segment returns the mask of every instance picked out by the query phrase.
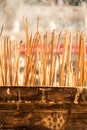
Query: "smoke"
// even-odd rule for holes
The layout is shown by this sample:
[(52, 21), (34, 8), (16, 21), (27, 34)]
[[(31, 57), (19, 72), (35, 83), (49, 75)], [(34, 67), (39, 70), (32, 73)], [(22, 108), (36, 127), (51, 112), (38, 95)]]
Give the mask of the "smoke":
[(1, 12), (0, 16), (1, 22), (0, 23), (3, 24), (4, 24), (5, 28), (9, 30), (12, 29), (14, 22), (16, 18), (18, 19), (18, 15), (17, 17), (18, 14), (18, 10), (20, 9), (21, 5), (23, 5), (24, 1), (23, 3), (23, 0), (19, 1), (21, 0), (14, 0), (16, 1), (12, 0), (1, 0), (0, 11)]
[(74, 31), (75, 30), (79, 28), (82, 30), (87, 31), (87, 22), (86, 24), (87, 18), (86, 9), (87, 5), (86, 4), (81, 6), (76, 7), (68, 6), (56, 6), (52, 5), (48, 6), (49, 5), (43, 6), (45, 5), (40, 5), (36, 4), (37, 2), (37, 0), (0, 0), (0, 29), (4, 24), (4, 32), (8, 31), (9, 33), (10, 31), (9, 36), (11, 33), (12, 37), (14, 34), (16, 38), (18, 36), (20, 35), (22, 38), (21, 34), (23, 33), (24, 29), (23, 21), (23, 17), (27, 17), (29, 24), (29, 32), (35, 32), (36, 30), (36, 20), (39, 15), (40, 19), (39, 30), (40, 32), (44, 32), (46, 31), (50, 32), (51, 29), (52, 31), (52, 28), (55, 28), (56, 31), (67, 30), (65, 29), (69, 28)]
[(12, 37), (10, 38), (13, 39), (13, 37), (17, 37), (16, 36), (21, 30), (22, 29), (21, 25), (22, 23), (22, 27), (23, 26), (22, 22), (23, 24), (23, 16), (27, 13), (23, 12), (27, 9), (27, 4), (25, 4), (25, 0), (0, 0), (0, 28), (3, 24), (4, 26), (4, 35)]

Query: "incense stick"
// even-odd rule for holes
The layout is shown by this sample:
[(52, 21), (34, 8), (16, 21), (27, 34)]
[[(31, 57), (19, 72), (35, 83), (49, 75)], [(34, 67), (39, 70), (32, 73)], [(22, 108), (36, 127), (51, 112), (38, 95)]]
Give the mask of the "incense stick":
[[(56, 66), (57, 58), (58, 56), (59, 58), (59, 52), (58, 54), (59, 50), (60, 40), (62, 32), (60, 32), (58, 37), (58, 41), (56, 50), (57, 54), (55, 54), (54, 62), (53, 66), (54, 70), (53, 68), (53, 74), (52, 81), (54, 84), (54, 78), (56, 78), (57, 74)], [(59, 63), (59, 59), (58, 57), (58, 61)], [(60, 66), (59, 65), (59, 67), (60, 67)]]
[(8, 56), (7, 58), (8, 54), (8, 50), (7, 52), (8, 44), (8, 39), (6, 37), (5, 41), (4, 45), (5, 43), (4, 48), (4, 82), (6, 86), (7, 84), (7, 76), (8, 64)]
[(83, 86), (84, 84), (84, 36), (83, 38), (82, 33), (80, 37), (80, 42), (79, 55), (79, 67), (80, 81), (80, 86)]
[(1, 35), (0, 38), (0, 65), (1, 77), (1, 85), (4, 85), (4, 79), (3, 68), (3, 64), (2, 66), (3, 60), (2, 62), (3, 58), (2, 50), (2, 46)]
[(72, 37), (70, 33), (69, 35), (69, 39), (68, 48), (67, 52), (68, 50), (67, 57), (66, 65), (67, 77), (67, 84), (66, 85), (70, 86), (70, 79), (71, 81), (70, 76), (70, 67), (71, 57), (71, 53), (72, 41)]
[(63, 52), (62, 65), (61, 69), (60, 82), (60, 86), (64, 85), (63, 84), (64, 76), (64, 70), (66, 58), (67, 52), (67, 40), (68, 34), (66, 32), (66, 35), (64, 37), (64, 48)]
[(15, 74), (14, 85), (18, 86), (18, 69), (19, 65), (20, 53), (20, 46), (19, 49), (17, 45), (16, 44), (16, 48), (15, 61)]
[(52, 76), (53, 72), (52, 74), (53, 68), (53, 57), (54, 45), (54, 40), (55, 30), (53, 30), (52, 34), (51, 47), (50, 62), (50, 73), (49, 82), (49, 86), (52, 85)]

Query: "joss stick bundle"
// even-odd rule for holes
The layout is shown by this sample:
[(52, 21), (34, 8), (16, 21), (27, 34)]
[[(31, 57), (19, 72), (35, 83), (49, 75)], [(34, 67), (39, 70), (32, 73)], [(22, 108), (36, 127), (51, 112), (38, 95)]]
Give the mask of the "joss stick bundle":
[(66, 68), (67, 82), (66, 80), (67, 84), (66, 85), (70, 86), (70, 68), (71, 56), (71, 52), (72, 42), (72, 38), (71, 34), (67, 34), (69, 35), (68, 46), (67, 52), (68, 50), (67, 55)]
[(11, 42), (9, 42), (8, 47), (8, 63), (9, 75), (9, 84), (12, 85), (13, 85), (13, 77), (14, 79), (13, 75), (13, 71), (12, 58), (12, 46)]
[[(61, 34), (62, 32), (59, 33), (59, 35), (58, 35), (58, 43), (57, 44), (56, 52), (57, 54), (55, 55), (55, 58), (54, 58), (54, 65), (53, 66), (54, 69), (53, 69), (53, 77), (52, 77), (52, 81), (54, 85), (56, 84), (56, 77), (57, 77), (57, 69), (60, 69), (60, 63), (59, 63), (60, 61), (59, 61), (59, 45), (60, 45), (60, 38), (61, 38)], [(57, 60), (58, 60), (58, 66), (59, 68), (57, 68)], [(54, 80), (55, 80), (55, 84), (54, 84)], [(57, 68), (57, 69), (56, 68)], [(58, 71), (59, 71), (59, 70)]]
[(79, 52), (79, 70), (80, 80), (80, 84), (78, 85), (83, 86), (84, 84), (84, 38), (83, 34), (81, 34), (80, 39)]
[(33, 60), (32, 63), (32, 72), (31, 70), (32, 78), (31, 76), (32, 80), (31, 82), (33, 86), (34, 85), (36, 84), (36, 72), (37, 60), (37, 55), (38, 51), (37, 53), (37, 48), (39, 40), (38, 35), (40, 34), (36, 34), (35, 44), (36, 48), (36, 50), (35, 55), (32, 55)]
[(79, 72), (77, 66), (78, 68), (78, 64), (79, 60), (78, 62), (79, 58), (79, 51), (78, 53), (79, 49), (80, 36), (80, 32), (81, 31), (77, 30), (76, 35), (76, 64), (77, 62), (76, 71), (77, 69), (76, 74), (76, 86), (78, 86), (78, 80), (79, 76), (78, 78)]
[(19, 78), (18, 73), (19, 64), (20, 52), (20, 46), (22, 45), (19, 45), (19, 49), (16, 43), (15, 47), (15, 51), (16, 49), (15, 54), (15, 60), (14, 58), (15, 66), (15, 72), (14, 85), (18, 86), (18, 76)]
[(44, 49), (43, 51), (42, 49), (41, 58), (42, 62), (42, 66), (43, 78), (42, 85), (45, 86), (46, 86), (46, 79), (48, 78), (46, 74), (47, 72), (47, 67), (48, 59), (48, 55), (46, 54), (47, 44), (47, 32), (44, 36), (44, 47), (43, 45)]
[(53, 30), (52, 35), (51, 46), (50, 59), (50, 69), (49, 82), (49, 86), (53, 85), (52, 84), (52, 78), (53, 72), (52, 74), (53, 70), (53, 59), (54, 47), (54, 42), (55, 30)]
[(85, 68), (84, 69), (85, 73), (84, 74), (86, 85), (87, 87), (87, 58), (85, 61)]
[(4, 78), (2, 65), (2, 61), (1, 54), (0, 55), (0, 72), (1, 70), (0, 75), (0, 85), (4, 85)]
[(31, 71), (32, 69), (31, 74), (31, 85), (34, 86), (37, 84), (36, 81), (36, 73), (37, 69), (38, 55), (38, 50), (37, 49), (39, 44), (41, 44), (41, 37), (39, 31), (39, 16), (37, 19), (37, 31), (34, 38), (35, 38), (34, 42), (35, 48), (36, 52), (35, 50), (35, 55), (32, 54), (32, 59), (33, 59), (32, 64)]
[[(1, 43), (0, 43), (0, 82), (1, 80), (0, 85), (4, 85), (4, 78), (3, 65), (3, 58), (1, 50), (2, 50), (2, 46)], [(1, 42), (1, 38), (0, 36), (0, 42)]]
[[(39, 18), (38, 16), (37, 21), (36, 32), (34, 36), (28, 32), (28, 22), (27, 18), (24, 18), (24, 26), (26, 39), (25, 50), (24, 60), (25, 60), (23, 75), (23, 80), (20, 85), (33, 86), (39, 85), (44, 86), (55, 86), (57, 81), (57, 74), (59, 74), (59, 85), (62, 86), (71, 86), (73, 84), (77, 86), (80, 85), (80, 86), (84, 86), (84, 82), (86, 79), (86, 86), (87, 84), (87, 76), (85, 72), (86, 68), (84, 70), (85, 62), (84, 64), (85, 56), (85, 48), (84, 41), (85, 37), (83, 33), (80, 33), (80, 31), (77, 31), (76, 36), (75, 42), (76, 47), (75, 49), (76, 53), (75, 55), (76, 57), (72, 65), (72, 62), (71, 64), (72, 48), (72, 42), (73, 44), (72, 37), (72, 33), (67, 31), (63, 38), (64, 42), (63, 43), (63, 49), (62, 54), (59, 54), (59, 46), (61, 46), (60, 40), (62, 33), (60, 32), (58, 36), (57, 47), (55, 41), (55, 30), (52, 31), (52, 33), (51, 38), (48, 37), (47, 33), (45, 33), (43, 41), (41, 35), (39, 32)], [(0, 81), (1, 85), (14, 85), (18, 86), (19, 84), (19, 67), (21, 54), (20, 53), (21, 45), (18, 46), (14, 41), (14, 45), (7, 37), (4, 41), (3, 47), (3, 51), (2, 52), (0, 48)], [(50, 45), (49, 42), (46, 40), (49, 39), (51, 39)], [(40, 45), (41, 47), (40, 51), (38, 51), (38, 48)], [(0, 34), (0, 40), (1, 38), (2, 30)], [(56, 51), (55, 53), (54, 51), (56, 45)], [(47, 52), (47, 46), (49, 51), (50, 50), (51, 51)], [(13, 53), (12, 50), (13, 48), (15, 48)], [(72, 84), (70, 82), (72, 79)], [(31, 48), (34, 47), (34, 49)], [(0, 46), (1, 48), (1, 43)], [(73, 68), (75, 69), (70, 69)], [(74, 81), (73, 79), (74, 76)], [(79, 53), (78, 51), (79, 49)]]
[(31, 55), (30, 57), (31, 53), (31, 50), (29, 40), (28, 26), (28, 22), (27, 19), (24, 19), (25, 35), (26, 35), (26, 49), (25, 62), (24, 75), (23, 80), (24, 78), (23, 85), (28, 85), (29, 72), (31, 63)]
[(67, 53), (67, 44), (68, 34), (66, 33), (64, 37), (64, 48), (63, 52), (62, 56), (63, 54), (62, 59), (62, 64), (61, 68), (60, 81), (60, 86), (63, 86), (65, 84), (64, 75), (64, 70), (66, 61)]
[(7, 77), (8, 65), (8, 48), (7, 50), (8, 46), (8, 39), (5, 39), (4, 48), (4, 84), (7, 85)]

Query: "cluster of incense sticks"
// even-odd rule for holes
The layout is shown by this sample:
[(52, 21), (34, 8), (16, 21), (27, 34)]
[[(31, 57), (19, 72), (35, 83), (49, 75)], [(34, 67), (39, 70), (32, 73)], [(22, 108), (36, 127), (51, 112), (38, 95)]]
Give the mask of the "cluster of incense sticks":
[[(48, 37), (48, 33), (46, 32), (43, 37), (39, 32), (39, 18), (37, 18), (37, 28), (36, 32), (34, 36), (28, 32), (28, 21), (25, 17), (24, 20), (24, 24), (26, 39), (25, 49), (24, 60), (24, 69), (22, 75), (23, 79), (22, 79), (20, 84), (19, 80), (21, 73), (19, 72), (20, 68), (20, 59), (21, 55), (20, 51), (21, 49), (22, 43), (19, 44), (14, 41), (14, 42), (9, 40), (9, 38), (5, 38), (4, 42), (2, 42), (2, 38), (0, 34), (0, 85), (3, 86), (10, 86), (8, 85), (15, 86), (20, 86), (18, 85), (25, 86), (56, 86), (54, 87), (63, 86), (86, 86), (87, 84), (87, 62), (85, 50), (85, 35), (83, 32), (77, 31), (76, 36), (74, 33), (74, 38), (77, 40), (72, 40), (73, 35), (70, 31), (66, 31), (64, 35), (61, 31), (57, 37), (56, 37), (55, 33), (56, 33), (54, 29), (52, 32), (50, 38)], [(74, 57), (72, 60), (72, 45), (75, 44), (76, 46), (76, 54), (75, 52)], [(63, 45), (63, 52), (59, 54), (59, 47), (62, 43)], [(39, 45), (43, 46), (40, 50), (39, 52), (38, 50), (38, 46), (41, 46)], [(56, 53), (54, 53), (54, 47), (56, 44)], [(49, 53), (47, 53), (48, 51), (48, 44), (49, 46)], [(55, 37), (57, 40), (56, 42)], [(62, 38), (63, 40), (60, 39)]]
[(19, 64), (20, 50), (17, 46), (18, 46), (16, 42), (14, 45), (14, 47), (10, 40), (7, 38), (6, 37), (4, 41), (2, 45), (1, 38), (0, 40), (0, 85), (2, 86), (7, 85), (5, 86), (14, 85), (18, 85), (18, 68)]

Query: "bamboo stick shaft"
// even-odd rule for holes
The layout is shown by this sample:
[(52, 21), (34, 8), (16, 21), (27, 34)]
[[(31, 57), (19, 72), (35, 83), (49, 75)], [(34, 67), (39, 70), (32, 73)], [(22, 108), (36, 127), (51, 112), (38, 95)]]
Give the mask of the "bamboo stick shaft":
[(54, 40), (55, 30), (53, 30), (52, 35), (51, 48), (50, 61), (50, 74), (49, 81), (49, 85), (52, 85), (52, 76), (53, 72), (52, 74), (53, 70), (53, 57), (54, 45)]
[(66, 57), (67, 45), (67, 33), (64, 38), (64, 48), (62, 61), (61, 73), (60, 78), (60, 86), (64, 85), (63, 84), (64, 74), (64, 70)]

